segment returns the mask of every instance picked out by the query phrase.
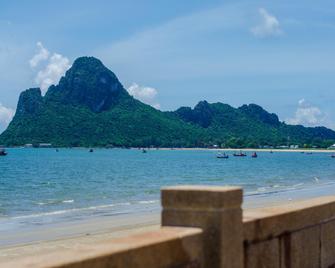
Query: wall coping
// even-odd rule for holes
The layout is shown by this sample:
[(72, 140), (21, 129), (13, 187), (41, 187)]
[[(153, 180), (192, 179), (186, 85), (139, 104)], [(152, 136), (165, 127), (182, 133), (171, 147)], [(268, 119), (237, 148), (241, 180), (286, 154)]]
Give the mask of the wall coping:
[(188, 209), (186, 210), (195, 209), (199, 210), (236, 208), (241, 206), (243, 198), (243, 191), (241, 187), (227, 186), (212, 186), (190, 185), (183, 185), (181, 186), (165, 187), (161, 189), (161, 204), (164, 209)]
[(243, 225), (244, 239), (246, 242), (250, 242), (260, 240), (264, 240), (278, 236), (287, 233), (299, 230), (331, 220), (335, 218), (335, 196), (327, 196), (323, 197), (315, 198), (302, 201), (298, 201), (277, 206), (253, 209), (245, 209), (243, 212)]

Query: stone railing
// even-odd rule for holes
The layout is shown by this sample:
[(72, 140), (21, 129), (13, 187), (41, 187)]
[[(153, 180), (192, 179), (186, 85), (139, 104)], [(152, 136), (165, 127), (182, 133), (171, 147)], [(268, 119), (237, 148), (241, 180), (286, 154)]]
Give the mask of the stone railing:
[(18, 259), (0, 267), (52, 267), (73, 268), (77, 267), (150, 268), (256, 268), (333, 267), (335, 263), (335, 197), (325, 197), (274, 207), (242, 210), (242, 189), (237, 187), (177, 186), (162, 189), (162, 226), (159, 230), (155, 231), (112, 240), (107, 243), (91, 246), (83, 246), (79, 249), (53, 252), (48, 255), (35, 256), (27, 259)]

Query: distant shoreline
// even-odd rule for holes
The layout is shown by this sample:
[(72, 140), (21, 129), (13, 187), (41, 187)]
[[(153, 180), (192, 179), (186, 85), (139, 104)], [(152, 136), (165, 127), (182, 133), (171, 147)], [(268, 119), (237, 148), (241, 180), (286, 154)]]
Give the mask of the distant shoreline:
[[(219, 151), (235, 151), (262, 152), (293, 152), (300, 153), (304, 152), (327, 153), (335, 153), (335, 149), (311, 149), (313, 148), (305, 149), (263, 149), (243, 148), (239, 149), (227, 148), (159, 148), (159, 150), (200, 150)], [(154, 148), (150, 150), (155, 150)]]
[(124, 149), (139, 150), (143, 148), (147, 150), (168, 150), (191, 151), (197, 151), (195, 150), (204, 151), (232, 151), (263, 152), (292, 152), (301, 153), (305, 152), (326, 153), (335, 153), (335, 149), (319, 149), (313, 148), (285, 149), (281, 149), (277, 148), (273, 149), (248, 148), (213, 148), (191, 147), (189, 148), (185, 147), (180, 148), (174, 147), (160, 147), (156, 148), (156, 147), (152, 148), (144, 147), (131, 147), (127, 148), (117, 147), (64, 147), (30, 147), (16, 146), (14, 147), (3, 147), (10, 149), (44, 149), (87, 149), (91, 148), (96, 149)]

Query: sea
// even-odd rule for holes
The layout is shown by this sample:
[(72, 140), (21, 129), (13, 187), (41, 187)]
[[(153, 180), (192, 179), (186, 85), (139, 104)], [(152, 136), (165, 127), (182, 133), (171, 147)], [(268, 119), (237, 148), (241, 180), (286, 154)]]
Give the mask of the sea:
[(161, 205), (159, 200), (161, 187), (184, 184), (211, 185), (231, 185), (243, 187), (245, 199), (260, 196), (267, 196), (304, 189), (317, 189), (320, 185), (328, 187), (335, 185), (335, 159), (331, 158), (329, 152), (308, 154), (297, 152), (258, 152), (258, 158), (251, 158), (251, 152), (247, 152), (247, 157), (232, 157), (233, 152), (226, 152), (230, 159), (218, 159), (216, 150), (163, 150), (149, 149), (146, 154), (137, 149), (95, 149), (92, 153), (86, 148), (61, 149), (43, 148), (15, 148), (7, 150), (9, 155), (0, 158), (0, 234), (9, 230), (52, 224), (59, 222), (74, 221), (95, 217), (110, 217), (117, 215), (159, 210)]

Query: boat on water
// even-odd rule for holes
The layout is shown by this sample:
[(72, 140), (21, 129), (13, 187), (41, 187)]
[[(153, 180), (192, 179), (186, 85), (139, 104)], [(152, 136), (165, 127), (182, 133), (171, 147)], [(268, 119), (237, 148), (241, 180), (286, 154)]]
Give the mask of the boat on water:
[(90, 149), (89, 152), (92, 153), (93, 151), (93, 149)]
[(232, 154), (236, 157), (245, 157), (248, 155), (246, 154), (241, 151), (238, 153), (237, 153)]
[(0, 149), (0, 156), (6, 156), (8, 154), (4, 149)]
[(255, 151), (252, 155), (252, 158), (257, 158), (258, 156), (256, 152)]
[(142, 149), (142, 153), (147, 153), (147, 150), (146, 149)]
[(228, 159), (229, 157), (230, 156), (225, 153), (221, 154), (223, 153), (218, 153), (216, 156), (217, 158), (222, 159)]
[(331, 157), (334, 158), (335, 158), (335, 154), (332, 154)]

